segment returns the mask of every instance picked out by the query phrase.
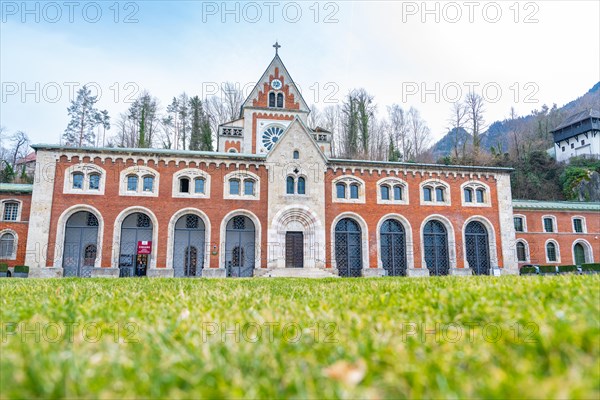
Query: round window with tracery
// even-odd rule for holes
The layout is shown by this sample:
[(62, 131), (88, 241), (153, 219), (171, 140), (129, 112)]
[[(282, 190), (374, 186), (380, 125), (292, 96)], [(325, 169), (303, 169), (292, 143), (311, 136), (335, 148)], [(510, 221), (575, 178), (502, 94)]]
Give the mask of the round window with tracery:
[(284, 129), (279, 126), (271, 126), (266, 129), (263, 133), (262, 138), (262, 143), (264, 148), (270, 151), (283, 133)]

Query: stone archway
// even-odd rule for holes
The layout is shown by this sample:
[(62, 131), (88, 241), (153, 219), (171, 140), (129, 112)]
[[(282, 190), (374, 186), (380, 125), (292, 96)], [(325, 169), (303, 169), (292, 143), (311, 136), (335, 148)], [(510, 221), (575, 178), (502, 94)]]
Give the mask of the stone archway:
[(300, 205), (294, 205), (283, 208), (275, 216), (268, 232), (269, 240), (268, 258), (270, 267), (281, 268), (285, 268), (287, 258), (291, 256), (290, 251), (286, 252), (286, 237), (288, 245), (290, 242), (290, 233), (295, 233), (297, 238), (302, 237), (303, 244), (301, 257), (303, 261), (302, 266), (304, 268), (324, 267), (325, 251), (325, 233), (322, 225), (316, 214), (307, 207)]

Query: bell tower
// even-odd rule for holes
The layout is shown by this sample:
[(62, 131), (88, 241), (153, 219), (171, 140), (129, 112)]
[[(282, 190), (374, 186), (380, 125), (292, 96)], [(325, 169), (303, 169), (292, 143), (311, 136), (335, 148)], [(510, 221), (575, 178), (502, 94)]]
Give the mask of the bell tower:
[[(250, 154), (265, 154), (270, 151), (286, 129), (296, 117), (306, 124), (310, 110), (278, 54), (281, 45), (277, 41), (273, 46), (275, 50), (275, 56), (241, 107), (240, 118), (219, 126), (217, 151)], [(330, 135), (314, 133), (315, 140), (325, 142), (329, 149)]]

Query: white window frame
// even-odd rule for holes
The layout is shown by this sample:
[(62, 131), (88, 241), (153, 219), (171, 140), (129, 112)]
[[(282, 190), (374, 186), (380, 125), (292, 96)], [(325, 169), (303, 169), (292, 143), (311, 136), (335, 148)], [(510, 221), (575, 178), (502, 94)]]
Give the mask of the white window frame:
[[(558, 233), (557, 220), (555, 216), (553, 215), (543, 215), (541, 220), (542, 224), (542, 232), (545, 233)], [(544, 229), (546, 229), (545, 225), (545, 221), (543, 221), (547, 218), (548, 218), (552, 220), (553, 230), (552, 232), (548, 232)]]
[[(491, 194), (490, 187), (486, 184), (482, 182), (478, 181), (469, 181), (462, 184), (460, 188), (461, 190), (461, 203), (463, 207), (491, 207)], [(472, 202), (466, 202), (464, 192), (467, 188), (471, 189), (473, 193)], [(477, 189), (484, 189), (484, 203), (478, 203), (477, 201)]]
[[(571, 217), (571, 228), (573, 233), (580, 234), (586, 234), (587, 232), (586, 218), (582, 216), (577, 215)], [(580, 219), (582, 224), (582, 232), (576, 232), (574, 224), (574, 222), (576, 219)]]
[(518, 217), (522, 219), (523, 225), (523, 230), (522, 232), (518, 231), (517, 232), (515, 228), (515, 231), (517, 234), (522, 233), (526, 233), (528, 232), (527, 225), (527, 219), (525, 215), (521, 214), (513, 214), (513, 227), (514, 225), (514, 218), (516, 218)]
[[(210, 198), (211, 178), (210, 174), (206, 173), (206, 172), (196, 168), (188, 168), (177, 172), (173, 175), (172, 190), (172, 198)], [(201, 178), (205, 180), (204, 193), (195, 193), (195, 181), (197, 178)], [(189, 193), (184, 193), (180, 192), (180, 178), (188, 178), (190, 182), (189, 187)]]
[[(0, 220), (3, 222), (9, 223), (20, 222), (21, 220), (22, 214), (23, 202), (18, 199), (11, 198), (7, 199), (3, 199), (1, 202), (1, 209)], [(16, 220), (5, 220), (4, 218), (5, 212), (5, 208), (7, 203), (17, 203), (18, 205)]]
[[(366, 193), (365, 192), (365, 182), (361, 179), (353, 175), (343, 175), (332, 180), (332, 202), (337, 203), (361, 204), (365, 204)], [(337, 190), (336, 186), (338, 183), (342, 183), (346, 185), (346, 189), (345, 194), (347, 196), (343, 199), (337, 198)], [(350, 190), (350, 184), (358, 184), (358, 198), (354, 199), (350, 198), (351, 195)]]
[(18, 247), (18, 235), (14, 230), (10, 229), (4, 229), (0, 231), (0, 238), (5, 234), (11, 234), (13, 237), (13, 247), (11, 255), (7, 258), (0, 258), (0, 262), (5, 261), (12, 261), (16, 260), (16, 258)]
[[(528, 242), (524, 239), (517, 239), (515, 243), (515, 258), (518, 264), (519, 263), (529, 263), (530, 261), (530, 255), (529, 246)], [(518, 257), (517, 244), (520, 243), (524, 244), (525, 250), (525, 260), (519, 260)]]
[[(159, 197), (160, 174), (155, 170), (145, 166), (131, 166), (121, 171), (120, 175), (119, 192), (119, 196), (142, 197)], [(138, 178), (137, 187), (137, 191), (128, 191), (127, 177), (135, 174)], [(151, 192), (143, 190), (143, 181), (146, 176), (150, 176), (154, 177), (153, 188)]]
[[(228, 173), (224, 176), (223, 185), (223, 199), (238, 200), (242, 199), (245, 200), (253, 200), (257, 201), (260, 200), (260, 179), (258, 175), (249, 171), (245, 170), (239, 170)], [(244, 181), (251, 178), (255, 182), (253, 195), (248, 195), (244, 194)], [(240, 179), (240, 194), (231, 194), (229, 182), (232, 179)]]
[[(419, 191), (420, 205), (429, 206), (450, 206), (451, 202), (450, 185), (442, 180), (436, 179), (431, 179), (423, 181), (419, 185)], [(425, 201), (424, 196), (424, 187), (431, 187), (432, 191), (432, 201)], [(437, 201), (436, 189), (442, 187), (444, 190), (444, 202)]]
[[(380, 179), (377, 183), (376, 187), (377, 195), (377, 204), (384, 204), (405, 205), (409, 205), (409, 196), (408, 183), (400, 178), (394, 177), (388, 177)], [(402, 187), (403, 200), (394, 200), (394, 186), (398, 186), (398, 185)], [(381, 193), (381, 187), (386, 184), (390, 189), (390, 199), (388, 200), (383, 199)]]
[[(552, 263), (559, 264), (561, 261), (560, 251), (560, 247), (557, 241), (553, 239), (548, 239), (544, 244), (544, 251), (545, 255), (546, 263)], [(548, 255), (547, 247), (548, 243), (553, 243), (555, 247), (556, 253), (556, 261), (550, 261)]]
[[(80, 163), (67, 168), (65, 171), (63, 189), (63, 194), (75, 194), (98, 195), (105, 195), (106, 177), (106, 171), (98, 165), (91, 163)], [(100, 176), (99, 189), (90, 189), (89, 184), (90, 175), (98, 174)], [(81, 189), (77, 188), (73, 188), (73, 176), (77, 173), (83, 174), (83, 186)]]

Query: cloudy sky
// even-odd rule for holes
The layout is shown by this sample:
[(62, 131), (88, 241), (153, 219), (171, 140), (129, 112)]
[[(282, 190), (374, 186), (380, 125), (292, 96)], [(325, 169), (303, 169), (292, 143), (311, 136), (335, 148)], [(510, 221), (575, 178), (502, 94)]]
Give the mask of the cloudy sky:
[(545, 103), (562, 105), (580, 96), (600, 80), (600, 1), (415, 2), (407, 1), (210, 2), (110, 1), (39, 2), (1, 1), (0, 37), (1, 125), (11, 132), (22, 129), (37, 143), (57, 143), (68, 122), (66, 109), (76, 89), (87, 83), (100, 94), (99, 108), (108, 110), (113, 119), (126, 110), (136, 94), (145, 89), (158, 98), (163, 108), (179, 93), (208, 96), (220, 82), (233, 81), (248, 92), (274, 56), (273, 42), (279, 40), (281, 57), (308, 102), (320, 108), (341, 101), (351, 88), (365, 87), (374, 96), (381, 114), (392, 103), (419, 109), (437, 140), (445, 133), (451, 103), (472, 88), (488, 100), (485, 118), (488, 122), (505, 118), (513, 105), (519, 114), (527, 114)]

